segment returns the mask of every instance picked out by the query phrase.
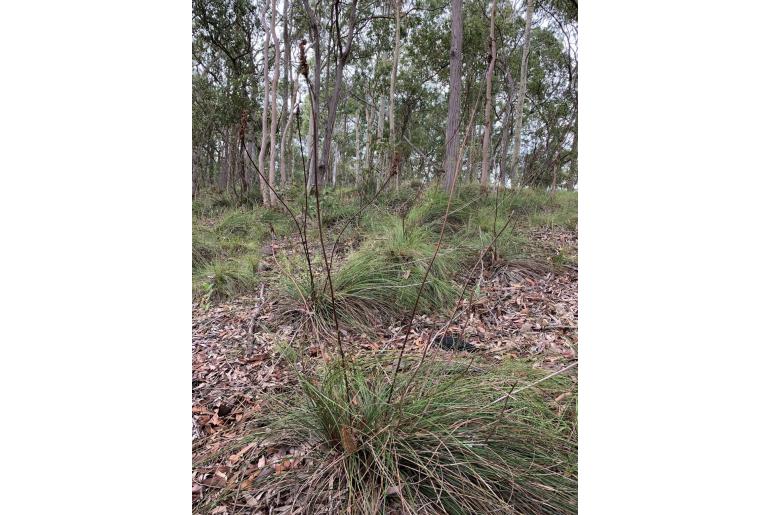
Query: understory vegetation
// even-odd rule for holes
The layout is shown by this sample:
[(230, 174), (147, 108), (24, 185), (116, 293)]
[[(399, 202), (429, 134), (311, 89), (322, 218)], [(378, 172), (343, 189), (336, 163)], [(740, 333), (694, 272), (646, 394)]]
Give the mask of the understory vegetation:
[(577, 353), (577, 255), (578, 111), (577, 1), (482, 2), (475, 0), (383, 2), (194, 0), (192, 7), (192, 212), (194, 513), (199, 514), (398, 514), (577, 513)]
[[(324, 362), (310, 362), (301, 344), (284, 342), (276, 348), (293, 371), (289, 389), (275, 395), (248, 421), (245, 436), (231, 444), (255, 448), (290, 448), (294, 454), (262, 470), (280, 470), (282, 474), (239, 477), (240, 485), (225, 486), (200, 507), (205, 513), (221, 503), (236, 502), (243, 484), (270, 503), (296, 506), (298, 513), (349, 513), (366, 515), (378, 513), (574, 513), (577, 508), (577, 385), (571, 376), (548, 375), (525, 361), (508, 360), (493, 365), (461, 358), (420, 357), (389, 354), (361, 359), (325, 358)], [(318, 196), (325, 245), (321, 247), (314, 203), (295, 192), (285, 200), (291, 211), (231, 203), (211, 192), (196, 199), (192, 239), (193, 292), (202, 307), (254, 292), (259, 284), (269, 286), (282, 310), (283, 321), (297, 327), (306, 345), (318, 338), (332, 349), (338, 326), (361, 335), (384, 323), (405, 319), (412, 312), (444, 317), (465, 293), (464, 281), (474, 275), (479, 265), (496, 266), (520, 260), (534, 260), (551, 271), (571, 262), (571, 256), (538, 246), (529, 236), (544, 227), (575, 230), (577, 193), (531, 189), (483, 193), (476, 185), (464, 185), (448, 196), (442, 189), (416, 186), (390, 190), (373, 199), (349, 189), (326, 190)], [(203, 459), (214, 464), (221, 451)]]
[[(421, 281), (433, 254), (447, 208), (448, 196), (440, 189), (430, 187), (419, 190), (407, 188), (385, 193), (356, 218), (365, 199), (345, 189), (324, 191), (321, 207), (328, 253), (344, 225), (348, 225), (333, 256), (333, 278), (340, 319), (350, 326), (363, 327), (370, 325), (375, 315), (401, 316), (413, 306)], [(289, 258), (280, 253), (278, 270), (260, 270), (260, 263), (273, 255), (270, 246), (274, 238), (297, 237), (297, 230), (290, 215), (278, 209), (234, 206), (212, 192), (195, 201), (192, 240), (193, 291), (196, 298), (218, 301), (238, 296), (260, 282), (271, 282), (279, 286), (286, 299), (303, 311), (310, 296), (311, 289), (304, 259), (296, 252)], [(451, 203), (441, 250), (437, 255), (418, 305), (419, 311), (435, 311), (451, 305), (456, 297), (458, 275), (467, 264), (473, 264), (497, 234), (497, 239), (488, 257), (495, 251), (497, 259), (508, 260), (530, 257), (528, 231), (538, 227), (576, 229), (577, 193), (573, 191), (550, 192), (527, 188), (520, 191), (482, 194), (477, 186), (468, 185), (458, 189)], [(323, 327), (328, 328), (331, 321), (331, 301), (323, 270), (323, 259), (319, 248), (314, 203), (308, 203), (307, 237), (317, 251), (313, 257), (319, 287), (314, 318)], [(543, 262), (556, 266), (571, 263), (570, 255), (541, 255)], [(289, 203), (296, 217), (301, 217), (302, 198), (297, 195)], [(502, 231), (511, 212), (512, 222)]]
[[(338, 360), (308, 374), (300, 374), (296, 388), (276, 398), (253, 424), (258, 427), (250, 438), (299, 449), (291, 458), (288, 470), (278, 478), (257, 479), (254, 486), (268, 484), (273, 495), (290, 499), (305, 513), (387, 513), (396, 506), (404, 513), (571, 513), (577, 510), (577, 386), (569, 376), (548, 377), (521, 362), (508, 361), (496, 367), (480, 366), (460, 359), (452, 363), (436, 362), (423, 366), (416, 377), (407, 372), (391, 383), (387, 372), (379, 361), (361, 361), (346, 371)], [(346, 491), (346, 497), (332, 496), (329, 491)], [(345, 374), (350, 388), (351, 402), (346, 395)], [(388, 402), (392, 384), (394, 403)], [(220, 495), (232, 495), (227, 488)], [(516, 385), (532, 387), (515, 389)]]

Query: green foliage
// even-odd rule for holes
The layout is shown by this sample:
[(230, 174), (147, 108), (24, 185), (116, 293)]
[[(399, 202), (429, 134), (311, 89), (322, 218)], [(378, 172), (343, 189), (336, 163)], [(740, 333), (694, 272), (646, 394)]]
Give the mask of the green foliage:
[(215, 216), (228, 209), (232, 208), (234, 203), (226, 194), (215, 192), (210, 190), (206, 190), (198, 193), (196, 197), (192, 202), (192, 212), (195, 217), (210, 217)]
[(289, 235), (295, 228), (290, 216), (280, 211), (261, 208), (247, 210), (226, 210), (218, 217), (211, 219), (195, 218), (193, 226), (192, 241), (193, 289), (196, 296), (206, 301), (218, 301), (241, 294), (249, 290), (256, 282), (255, 270), (258, 263), (262, 245), (270, 236), (271, 226), (277, 237)]
[[(409, 373), (398, 375), (391, 407), (387, 402), (390, 386), (389, 376), (379, 363), (360, 364), (347, 372), (352, 403), (348, 401), (342, 367), (337, 363), (330, 364), (316, 377), (300, 377), (300, 389), (270, 407), (275, 415), (266, 420), (272, 439), (288, 444), (315, 443), (309, 470), (266, 479), (265, 487), (285, 490), (310, 512), (329, 500), (329, 485), (339, 485), (350, 513), (360, 514), (381, 513), (400, 508), (405, 512), (446, 513), (575, 513), (577, 509), (577, 469), (576, 396), (570, 396), (558, 406), (553, 400), (563, 392), (577, 389), (570, 379), (556, 376), (503, 400), (514, 383), (525, 385), (544, 375), (523, 364), (506, 363), (494, 369), (477, 369), (470, 373), (465, 362), (425, 364), (408, 387)], [(345, 506), (336, 506), (339, 512), (347, 511)]]
[(260, 236), (263, 231), (263, 227), (257, 224), (257, 220), (254, 212), (233, 211), (226, 214), (217, 225), (215, 229), (218, 234), (225, 236), (235, 236), (243, 238), (251, 235)]
[[(406, 221), (410, 227), (424, 227), (436, 232), (440, 231), (447, 209), (449, 197), (442, 189), (429, 189), (424, 195), (407, 214)], [(447, 218), (447, 230), (456, 231), (466, 223), (473, 209), (473, 200), (468, 199), (468, 195), (457, 195), (452, 200)]]
[[(435, 250), (432, 233), (422, 229), (403, 230), (398, 219), (391, 218), (385, 220), (391, 224), (381, 228), (381, 234), (364, 242), (359, 249), (347, 256), (332, 276), (337, 306), (337, 317), (346, 325), (365, 330), (382, 317), (397, 317), (409, 312), (417, 300), (420, 284)], [(444, 248), (437, 256), (417, 307), (422, 312), (441, 310), (452, 304), (458, 292), (452, 280), (458, 269), (457, 253), (450, 248)], [(304, 300), (310, 299), (311, 293), (309, 280), (298, 262), (292, 266), (289, 262), (284, 268), (290, 277), (284, 276), (282, 280), (282, 289), (286, 296), (296, 304), (304, 305)], [(331, 296), (329, 288), (325, 286), (325, 275), (319, 274), (316, 280), (316, 301), (314, 316), (319, 326), (328, 329), (333, 319)]]
[[(510, 224), (503, 230), (509, 213), (504, 211), (502, 205), (498, 205), (496, 217), (495, 212), (494, 200), (479, 207), (477, 211), (472, 214), (464, 228), (456, 234), (453, 241), (465, 251), (467, 260), (474, 263), (480, 252), (492, 244), (493, 246), (490, 252), (497, 251), (497, 258), (505, 260), (511, 260), (525, 256), (526, 237), (519, 232), (514, 225)], [(498, 239), (493, 243), (496, 234)]]
[(542, 203), (542, 209), (533, 210), (529, 218), (529, 222), (533, 225), (537, 226), (558, 227), (574, 230), (577, 228), (578, 210), (578, 201), (577, 192), (571, 191), (556, 191), (553, 195), (541, 191), (539, 195), (548, 195), (548, 200)]
[(209, 230), (194, 227), (192, 235), (192, 267), (195, 269), (209, 263), (218, 255), (220, 250), (215, 235)]
[(254, 286), (257, 282), (257, 268), (259, 261), (258, 257), (251, 255), (246, 255), (238, 258), (231, 258), (215, 261), (199, 270), (193, 277), (193, 290), (196, 295), (201, 297), (206, 301), (220, 301), (243, 293)]

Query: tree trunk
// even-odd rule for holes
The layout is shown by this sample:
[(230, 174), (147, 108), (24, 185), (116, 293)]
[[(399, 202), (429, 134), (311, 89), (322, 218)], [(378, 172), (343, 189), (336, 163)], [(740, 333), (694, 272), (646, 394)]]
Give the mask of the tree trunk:
[(380, 97), (378, 116), (377, 134), (378, 152), (378, 162), (382, 176), (386, 175), (385, 160), (383, 157), (383, 145), (384, 123), (385, 101), (384, 95)]
[(492, 84), (494, 73), (496, 57), (495, 25), (496, 5), (496, 0), (493, 0), (490, 23), (489, 56), (489, 63), (486, 80), (486, 91), (485, 122), (482, 149), (481, 190), (485, 192), (488, 188), (489, 180), (490, 156), (490, 145), (492, 125), (491, 117), (492, 111)]
[(512, 185), (515, 180), (519, 162), (519, 156), (521, 144), (521, 137), (523, 110), (527, 87), (528, 54), (530, 42), (531, 28), (534, 0), (528, 0), (527, 5), (527, 13), (525, 29), (525, 33), (520, 72), (519, 91), (518, 91), (516, 107), (516, 118), (514, 132), (514, 138), (513, 163), (511, 175)]
[(372, 143), (372, 132), (371, 130), (373, 122), (374, 117), (373, 112), (374, 111), (373, 107), (371, 108), (367, 105), (365, 108), (366, 136), (366, 169), (371, 170), (373, 162)]
[[(285, 124), (282, 132), (280, 146), (280, 168), (281, 184), (284, 188), (289, 181), (291, 176), (291, 167), (287, 172), (286, 146), (287, 140), (290, 146), (289, 154), (291, 154), (291, 136), (293, 128), (292, 122), (297, 108), (296, 102), (299, 83), (299, 73), (294, 82), (292, 89), (291, 104), (288, 110), (288, 115), (285, 119)], [(286, 61), (285, 68), (289, 68), (290, 61)]]
[(333, 141), (333, 154), (332, 177), (332, 189), (336, 188), (337, 172), (337, 168), (339, 160), (339, 154), (338, 145)]
[[(283, 99), (281, 114), (281, 119), (284, 126), (290, 127), (290, 121), (292, 112), (289, 105), (289, 96), (291, 92), (292, 84), (289, 73), (291, 68), (289, 25), (290, 18), (289, 13), (289, 0), (284, 0), (283, 5), (283, 29), (284, 61), (283, 76), (284, 80)], [(285, 144), (286, 129), (281, 133), (280, 154), (280, 182), (282, 187), (286, 186), (287, 182), (286, 171)]]
[(451, 0), (451, 28), (449, 100), (447, 126), (445, 136), (446, 148), (444, 164), (445, 174), (445, 191), (450, 190), (457, 167), (459, 135), (459, 126), (460, 98), (462, 67), (462, 0)]
[[(352, 0), (351, 4), (348, 11), (348, 22), (346, 39), (344, 45), (338, 40), (338, 53), (336, 65), (333, 91), (329, 97), (328, 102), (327, 116), (325, 122), (324, 138), (323, 145), (322, 154), (318, 164), (318, 183), (315, 188), (322, 188), (324, 184), (326, 172), (328, 168), (333, 134), (342, 85), (343, 71), (349, 57), (355, 32), (355, 28), (357, 17), (357, 0)], [(303, 0), (306, 6), (306, 10), (310, 9), (307, 0)], [(314, 59), (317, 63), (320, 59), (317, 57)], [(342, 35), (338, 34), (338, 39)], [(316, 54), (320, 57), (320, 52)], [(312, 17), (315, 18), (315, 12)]]
[[(395, 39), (389, 96), (389, 110), (388, 114), (389, 122), (389, 142), (390, 146), (391, 162), (395, 164), (396, 142), (395, 119), (395, 88), (398, 70), (400, 47), (400, 31), (401, 9), (401, 0), (393, 0), (395, 12)], [(399, 190), (399, 175), (397, 168), (396, 173), (396, 189)]]
[[(269, 93), (270, 87), (268, 57), (270, 34), (266, 28), (263, 46), (264, 90), (261, 124), (261, 133), (262, 133), (260, 150), (258, 158), (258, 168), (260, 175), (260, 183), (262, 191), (262, 198), (265, 206), (271, 206), (271, 199), (269, 189), (266, 185), (265, 180), (265, 152), (268, 140), (268, 130), (267, 126), (268, 118)], [(267, 3), (266, 4), (261, 14), (261, 18), (263, 27), (267, 27), (266, 19)]]
[(225, 126), (223, 137), (222, 153), (219, 162), (219, 168), (218, 181), (217, 183), (219, 190), (223, 192), (227, 190), (229, 162), (229, 129)]
[(509, 86), (508, 101), (503, 122), (502, 135), (503, 136), (499, 161), (499, 181), (502, 187), (506, 188), (506, 179), (505, 172), (511, 133), (512, 111), (512, 106), (515, 93), (515, 83), (510, 75), (506, 70), (505, 78)]
[(310, 167), (308, 171), (308, 187), (316, 187), (316, 175), (318, 175), (316, 168), (316, 159), (318, 144), (317, 123), (319, 114), (320, 92), (321, 60), (319, 20), (314, 9), (310, 7), (308, 0), (302, 0), (304, 8), (309, 18), (310, 31), (314, 53), (314, 69), (312, 85), (309, 82), (311, 102), (311, 122), (309, 136), (311, 143), (309, 151), (310, 160)]
[(230, 128), (229, 140), (228, 144), (230, 149), (229, 154), (229, 164), (228, 183), (233, 197), (237, 197), (237, 175), (239, 162), (240, 162), (238, 150), (238, 132), (239, 128), (237, 124), (235, 124)]
[[(274, 67), (271, 88), (271, 113), (270, 136), (269, 161), (269, 182), (274, 189), (276, 185), (275, 175), (276, 161), (275, 150), (276, 152), (276, 136), (278, 125), (277, 96), (278, 90), (278, 84), (280, 69), (280, 42), (275, 31), (277, 14), (276, 9), (276, 0), (272, 0), (271, 5), (271, 9), (272, 13), (271, 18), (270, 33), (272, 37), (274, 48)], [(278, 200), (275, 193), (271, 188), (270, 195), (270, 206), (278, 206)]]
[(355, 134), (355, 186), (358, 187), (360, 183), (360, 141), (359, 137), (360, 115), (360, 109), (356, 111)]

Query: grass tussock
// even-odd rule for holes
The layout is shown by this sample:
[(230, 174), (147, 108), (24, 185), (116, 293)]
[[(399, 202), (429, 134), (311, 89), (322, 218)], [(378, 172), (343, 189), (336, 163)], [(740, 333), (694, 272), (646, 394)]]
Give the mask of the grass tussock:
[(448, 215), (447, 206), (449, 202), (449, 196), (443, 190), (431, 189), (424, 193), (423, 197), (411, 208), (406, 217), (406, 223), (411, 227), (419, 227), (439, 232), (443, 223), (445, 214), (447, 214), (446, 221), (448, 231), (458, 231), (468, 220), (475, 207), (476, 198), (469, 195), (457, 195), (452, 200)]
[(259, 208), (251, 209), (224, 209), (215, 216), (193, 218), (192, 243), (193, 292), (195, 296), (206, 301), (220, 301), (246, 292), (258, 282), (256, 267), (259, 261), (264, 243), (271, 238), (272, 232), (278, 237), (289, 235), (295, 226), (289, 215), (279, 210)]
[(558, 376), (518, 393), (507, 401), (493, 402), (507, 394), (516, 380), (524, 386), (543, 374), (519, 365), (508, 364), (492, 369), (468, 371), (464, 363), (425, 365), (406, 391), (409, 373), (398, 375), (393, 406), (388, 406), (389, 380), (385, 370), (377, 364), (360, 365), (348, 373), (352, 402), (347, 400), (341, 366), (332, 363), (314, 377), (300, 377), (300, 388), (272, 406), (276, 415), (268, 424), (270, 438), (286, 445), (310, 447), (303, 466), (281, 476), (265, 479), (260, 487), (285, 492), (304, 513), (340, 513), (371, 514), (387, 512), (457, 514), (500, 513), (577, 513), (577, 479), (576, 386), (571, 379)]
[[(338, 292), (340, 316), (348, 325), (369, 326), (374, 312), (391, 317), (399, 316), (411, 310), (421, 280), (436, 244), (449, 199), (443, 189), (430, 185), (405, 185), (398, 191), (389, 187), (381, 195), (343, 235), (343, 240), (353, 244), (352, 251), (335, 257), (334, 285)], [(482, 192), (477, 184), (457, 186), (447, 220), (447, 231), (418, 308), (422, 312), (446, 308), (455, 298), (453, 279), (461, 266), (475, 261), (479, 254), (502, 228), (510, 213), (514, 212), (514, 223), (501, 233), (495, 247), (499, 259), (516, 260), (527, 256), (528, 243), (524, 235), (526, 227), (539, 226), (575, 229), (577, 220), (577, 192), (530, 189)], [(220, 193), (204, 192), (193, 201), (194, 221), (192, 255), (193, 270), (200, 285), (204, 272), (219, 278), (227, 277), (220, 285), (246, 285), (245, 275), (248, 267), (235, 265), (248, 256), (259, 256), (262, 245), (274, 234), (279, 238), (297, 234), (296, 228), (289, 215), (277, 209), (237, 207)], [(354, 216), (365, 199), (353, 188), (339, 188), (322, 192), (320, 201), (324, 225), (339, 227)], [(294, 300), (309, 299), (310, 289), (304, 268), (288, 266), (286, 270), (294, 278), (282, 281), (282, 289)], [(331, 322), (331, 300), (327, 289), (317, 292), (319, 301), (313, 315), (322, 321)], [(309, 235), (313, 243), (317, 238), (315, 223), (315, 202), (311, 197), (308, 207)], [(301, 190), (295, 187), (289, 202), (299, 217), (304, 203)], [(246, 287), (224, 287), (212, 287), (220, 292), (211, 298), (225, 297)], [(571, 261), (569, 257), (558, 256), (555, 264)], [(321, 261), (316, 247), (316, 261)]]
[[(369, 239), (344, 259), (332, 276), (339, 320), (345, 325), (365, 330), (384, 317), (394, 318), (409, 313), (417, 300), (419, 288), (435, 249), (433, 235), (425, 229), (404, 229), (398, 219), (382, 220), (381, 235)], [(440, 311), (452, 305), (457, 295), (457, 288), (452, 279), (458, 271), (459, 263), (458, 256), (454, 249), (445, 247), (438, 253), (419, 300), (418, 311), (423, 312)], [(282, 289), (286, 297), (297, 306), (303, 306), (312, 295), (309, 282), (298, 263), (284, 268), (291, 276), (283, 275)], [(333, 321), (331, 294), (328, 287), (324, 288), (325, 276), (319, 274), (316, 284), (316, 303), (312, 315), (319, 328), (329, 329)]]
[(215, 261), (203, 267), (194, 273), (193, 280), (193, 291), (194, 295), (206, 301), (219, 301), (239, 295), (254, 287), (258, 281), (257, 268), (260, 260), (255, 256), (249, 254), (238, 258), (231, 258)]

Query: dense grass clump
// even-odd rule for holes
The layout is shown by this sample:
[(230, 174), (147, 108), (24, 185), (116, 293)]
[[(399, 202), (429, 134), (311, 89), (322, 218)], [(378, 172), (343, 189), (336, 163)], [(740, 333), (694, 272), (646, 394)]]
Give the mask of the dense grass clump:
[(257, 284), (257, 268), (259, 261), (257, 257), (252, 255), (246, 255), (238, 258), (231, 258), (215, 261), (195, 272), (193, 278), (193, 293), (209, 301), (218, 301), (244, 293)]
[(197, 269), (213, 261), (218, 255), (220, 251), (216, 236), (210, 231), (202, 228), (193, 227), (192, 236), (192, 264), (193, 270)]
[[(435, 250), (433, 235), (425, 229), (404, 229), (398, 219), (390, 218), (382, 221), (384, 226), (378, 236), (366, 240), (360, 247), (345, 258), (332, 277), (337, 305), (337, 316), (345, 325), (366, 329), (383, 317), (397, 317), (408, 313), (415, 304), (420, 285)], [(459, 261), (453, 248), (445, 247), (438, 254), (419, 300), (418, 307), (419, 312), (438, 311), (448, 308), (456, 298), (457, 289), (452, 280), (458, 269)], [(283, 291), (295, 304), (303, 306), (311, 295), (309, 280), (305, 279), (306, 274), (293, 272), (302, 269), (295, 266), (284, 267), (292, 277), (284, 277), (282, 283)], [(328, 329), (333, 319), (331, 294), (325, 283), (325, 275), (319, 274), (316, 284), (316, 303), (313, 315), (319, 326)]]
[(208, 217), (215, 216), (223, 211), (233, 207), (235, 203), (227, 194), (210, 190), (206, 190), (198, 193), (192, 202), (192, 212), (195, 217)]
[(194, 294), (209, 301), (219, 301), (245, 292), (256, 283), (255, 267), (258, 263), (264, 242), (270, 238), (272, 233), (279, 237), (291, 234), (295, 227), (289, 215), (281, 211), (259, 207), (251, 209), (226, 209), (211, 218), (199, 217), (193, 219), (192, 246), (193, 287)]
[(258, 223), (255, 212), (233, 211), (228, 213), (220, 220), (215, 229), (218, 234), (225, 236), (235, 236), (243, 238), (251, 235), (260, 238), (264, 228)]
[(306, 513), (391, 513), (430, 513), (463, 514), (496, 513), (577, 513), (577, 470), (576, 395), (564, 394), (577, 388), (570, 378), (555, 377), (504, 399), (515, 383), (526, 385), (544, 374), (510, 362), (500, 367), (470, 371), (464, 362), (425, 364), (407, 388), (409, 373), (397, 377), (392, 406), (387, 403), (390, 386), (388, 374), (377, 363), (358, 366), (347, 372), (352, 402), (348, 402), (342, 368), (337, 364), (331, 364), (314, 377), (300, 377), (300, 389), (271, 407), (278, 416), (267, 422), (271, 439), (290, 445), (310, 444), (312, 449), (305, 466), (276, 478), (267, 478), (263, 487), (287, 492)]
[[(411, 227), (422, 227), (436, 232), (440, 231), (444, 218), (449, 200), (449, 195), (439, 189), (432, 189), (425, 192), (422, 198), (411, 208), (406, 217), (406, 223)], [(452, 200), (447, 218), (447, 229), (451, 231), (457, 230), (465, 224), (475, 208), (477, 199), (457, 195)]]

